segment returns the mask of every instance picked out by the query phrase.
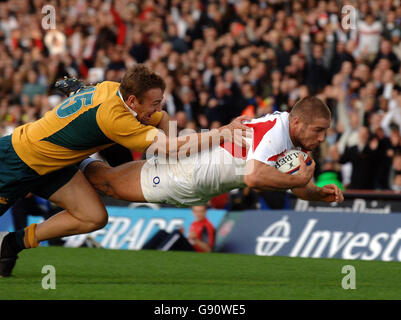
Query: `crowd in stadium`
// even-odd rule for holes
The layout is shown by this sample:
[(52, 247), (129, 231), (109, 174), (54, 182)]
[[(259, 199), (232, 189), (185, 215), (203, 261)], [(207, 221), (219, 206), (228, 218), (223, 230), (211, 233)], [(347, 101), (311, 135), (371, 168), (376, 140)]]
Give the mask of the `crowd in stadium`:
[[(10, 134), (15, 126), (37, 119), (60, 102), (64, 97), (54, 89), (55, 82), (65, 76), (78, 78), (93, 84), (106, 80), (119, 81), (127, 68), (136, 63), (146, 63), (166, 80), (165, 107), (170, 116), (177, 121), (178, 128), (206, 129), (226, 124), (235, 116), (246, 114), (256, 117), (270, 112), (289, 110), (297, 100), (308, 95), (315, 95), (327, 103), (332, 112), (332, 126), (328, 132), (326, 140), (313, 155), (317, 163), (316, 178), (323, 172), (336, 171), (342, 183), (348, 189), (401, 190), (401, 6), (398, 0), (321, 1), (239, 0), (187, 0), (118, 0), (114, 1), (88, 0), (55, 1), (33, 0), (0, 1), (0, 135)], [(49, 4), (55, 7), (55, 29), (48, 29), (42, 8)], [(350, 10), (341, 12), (347, 4)]]

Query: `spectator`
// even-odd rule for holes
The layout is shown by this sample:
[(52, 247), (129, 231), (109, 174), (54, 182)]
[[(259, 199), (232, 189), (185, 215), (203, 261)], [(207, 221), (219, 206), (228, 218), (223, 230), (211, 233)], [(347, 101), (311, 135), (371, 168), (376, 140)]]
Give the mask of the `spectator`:
[(377, 127), (375, 131), (374, 137), (378, 139), (378, 145), (377, 149), (378, 153), (376, 161), (377, 173), (376, 172), (377, 177), (375, 189), (382, 190), (386, 190), (390, 188), (390, 182), (389, 178), (391, 169), (392, 159), (392, 148), (393, 148), (391, 140), (385, 135), (384, 131), (381, 127)]
[(339, 72), (343, 62), (348, 61), (353, 65), (355, 65), (355, 60), (350, 49), (353, 49), (348, 44), (348, 46), (343, 42), (339, 41), (336, 45), (336, 49), (330, 66), (330, 74), (333, 75), (337, 74)]
[(391, 34), (392, 50), (393, 52), (396, 56), (398, 61), (401, 61), (401, 29), (394, 29)]
[[(132, 39), (132, 45), (130, 49), (129, 50), (129, 54), (134, 58), (137, 63), (143, 63), (148, 59), (149, 55), (149, 49), (145, 43), (144, 40), (143, 34), (140, 30), (136, 30), (133, 32)], [(159, 36), (154, 43), (156, 44), (161, 43), (157, 41), (162, 39)], [(157, 53), (154, 52), (155, 48), (155, 46), (152, 47), (153, 51), (153, 58)]]
[(309, 34), (305, 33), (301, 37), (301, 44), (304, 53), (307, 59), (306, 80), (310, 93), (313, 95), (321, 91), (329, 81), (329, 72), (334, 49), (334, 37), (332, 33), (328, 34), (327, 39), (327, 47), (325, 51), (324, 47), (322, 43), (313, 43)]
[(186, 114), (188, 121), (196, 121), (198, 113), (198, 105), (195, 99), (194, 98), (194, 94), (192, 90), (188, 87), (182, 87), (179, 94), (180, 99), (182, 103), (182, 106), (183, 110)]
[(378, 52), (380, 45), (380, 35), (383, 29), (382, 23), (376, 19), (372, 12), (368, 12), (363, 20), (358, 21), (359, 37), (359, 42), (358, 49), (359, 55), (365, 56), (371, 61)]
[(358, 144), (359, 139), (359, 135), (358, 131), (362, 123), (362, 118), (360, 114), (357, 110), (352, 110), (347, 114), (345, 110), (345, 105), (340, 102), (338, 106), (338, 112), (344, 113), (344, 115), (339, 115), (339, 120), (341, 116), (343, 120), (338, 122), (338, 126), (341, 126), (341, 128), (337, 128), (338, 131), (342, 133), (338, 142), (338, 147), (341, 154), (345, 151), (345, 148), (354, 146)]
[(394, 177), (391, 189), (396, 192), (400, 193), (401, 191), (401, 171), (400, 171), (396, 173)]
[(387, 153), (388, 157), (393, 158), (395, 154), (401, 151), (401, 139), (400, 130), (398, 126), (394, 124), (393, 123), (390, 127), (390, 132), (389, 136), (390, 142), (390, 148)]
[(215, 240), (215, 229), (211, 222), (206, 218), (207, 212), (207, 208), (204, 204), (203, 206), (196, 206), (192, 207), (192, 211), (196, 220), (191, 224), (188, 235), (188, 239), (189, 241), (197, 252), (209, 252), (213, 251)]
[(386, 135), (389, 136), (390, 132), (390, 126), (392, 123), (398, 126), (398, 128), (401, 128), (401, 87), (397, 86), (393, 86), (395, 87), (392, 87), (391, 96), (388, 103), (388, 107), (386, 111), (384, 112), (383, 117), (381, 121), (381, 126), (385, 131)]
[(278, 65), (277, 66), (281, 72), (284, 72), (285, 68), (290, 64), (291, 56), (296, 53), (296, 50), (292, 38), (288, 37), (282, 40), (282, 44), (277, 54), (278, 59), (277, 63)]
[(363, 125), (358, 131), (358, 145), (346, 148), (339, 161), (341, 163), (345, 163), (350, 162), (352, 165), (351, 181), (348, 187), (350, 189), (367, 189), (374, 190), (376, 183), (376, 176), (375, 174), (377, 166), (377, 160), (379, 155), (378, 148), (379, 143), (377, 138), (370, 139), (369, 129)]
[(207, 213), (207, 208), (205, 204), (201, 206), (195, 206), (191, 208), (195, 218), (195, 221), (190, 226), (187, 238), (184, 235), (185, 231), (182, 227), (172, 232), (167, 232), (164, 230), (160, 230), (150, 239), (145, 243), (142, 249), (153, 249), (165, 251), (168, 250), (182, 250), (186, 251), (209, 252), (213, 251), (215, 240), (215, 228), (206, 217)]
[(321, 171), (316, 180), (317, 185), (321, 187), (330, 183), (327, 181), (331, 181), (335, 184), (342, 190), (346, 189), (343, 184), (343, 176), (341, 164), (339, 162), (340, 158), (340, 154), (336, 145), (334, 144), (329, 146), (327, 154), (324, 159), (321, 167)]
[(208, 111), (206, 116), (210, 125), (214, 122), (223, 125), (227, 124), (232, 117), (233, 109), (232, 111), (233, 102), (229, 90), (225, 86), (223, 82), (217, 83), (213, 94), (208, 104)]
[(170, 117), (174, 117), (176, 113), (182, 110), (183, 110), (182, 102), (176, 93), (176, 85), (172, 76), (169, 76), (165, 79), (166, 83), (166, 89), (164, 94), (166, 109)]
[(29, 103), (32, 104), (36, 95), (42, 95), (46, 94), (46, 87), (39, 83), (38, 80), (37, 73), (33, 70), (29, 70), (27, 76), (27, 83), (24, 84), (22, 90), (21, 94), (24, 96), (26, 95), (29, 99)]
[(167, 40), (172, 44), (173, 48), (173, 50), (179, 53), (183, 53), (188, 51), (188, 48), (186, 43), (184, 39), (178, 36), (178, 32), (177, 27), (175, 24), (170, 24), (168, 27), (168, 36)]
[(392, 10), (388, 12), (386, 16), (386, 23), (384, 24), (383, 33), (383, 37), (387, 39), (390, 39), (394, 31), (395, 31), (399, 30), (399, 26), (397, 26), (396, 19), (397, 18), (396, 13), (394, 10)]
[(401, 152), (397, 151), (394, 155), (392, 163), (391, 181), (391, 189), (397, 192), (401, 192)]
[(390, 66), (393, 71), (397, 72), (400, 66), (400, 61), (397, 56), (393, 51), (392, 42), (389, 40), (383, 40), (380, 44), (380, 49), (374, 60), (372, 64), (373, 67), (376, 66), (381, 59), (386, 59), (390, 62)]

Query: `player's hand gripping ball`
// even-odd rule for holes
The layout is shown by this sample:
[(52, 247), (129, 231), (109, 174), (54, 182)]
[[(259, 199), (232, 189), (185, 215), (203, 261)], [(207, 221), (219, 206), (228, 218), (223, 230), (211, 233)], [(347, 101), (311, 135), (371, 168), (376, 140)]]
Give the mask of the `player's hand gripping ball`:
[(282, 172), (288, 174), (293, 174), (297, 172), (299, 170), (300, 166), (299, 154), (302, 154), (304, 158), (305, 163), (309, 166), (312, 162), (312, 160), (310, 156), (306, 153), (300, 150), (292, 149), (287, 151), (286, 151), (281, 155), (278, 158), (275, 165), (276, 169), (277, 169)]

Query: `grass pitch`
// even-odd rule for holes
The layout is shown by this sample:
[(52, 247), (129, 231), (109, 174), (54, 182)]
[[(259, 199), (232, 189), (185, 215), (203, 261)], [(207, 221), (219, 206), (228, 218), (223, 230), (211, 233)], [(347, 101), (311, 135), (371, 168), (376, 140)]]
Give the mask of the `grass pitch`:
[[(0, 279), (0, 299), (63, 299), (74, 300), (78, 299), (159, 300), (228, 300), (325, 299), (401, 299), (401, 266), (399, 262), (361, 261), (353, 260), (270, 257), (216, 253), (206, 254), (186, 252), (134, 251), (85, 248), (42, 247), (21, 252), (12, 277)], [(343, 290), (341, 283), (344, 276), (341, 271), (344, 265), (353, 265), (356, 271), (356, 289)], [(44, 265), (53, 265), (56, 271), (56, 289), (42, 289), (42, 279), (47, 275), (41, 273)]]

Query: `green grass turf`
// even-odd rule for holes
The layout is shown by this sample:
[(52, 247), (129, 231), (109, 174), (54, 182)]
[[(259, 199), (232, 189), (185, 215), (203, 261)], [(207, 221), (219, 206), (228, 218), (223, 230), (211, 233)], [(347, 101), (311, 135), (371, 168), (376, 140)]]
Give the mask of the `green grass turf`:
[[(113, 299), (158, 300), (195, 299), (206, 300), (223, 299), (227, 300), (238, 299), (266, 300), (277, 299), (401, 299), (401, 270), (399, 262), (362, 261), (355, 260), (323, 259), (276, 257), (266, 257), (247, 255), (215, 253), (205, 254), (186, 252), (136, 251), (83, 248), (41, 247), (22, 252), (13, 273), (13, 277), (0, 279), (0, 299)], [(344, 290), (341, 285), (342, 279), (345, 275), (341, 272), (343, 265), (352, 264), (356, 270), (356, 290)], [(43, 265), (53, 265), (56, 270), (56, 290), (46, 290), (42, 288), (42, 278), (46, 275), (41, 273)]]

